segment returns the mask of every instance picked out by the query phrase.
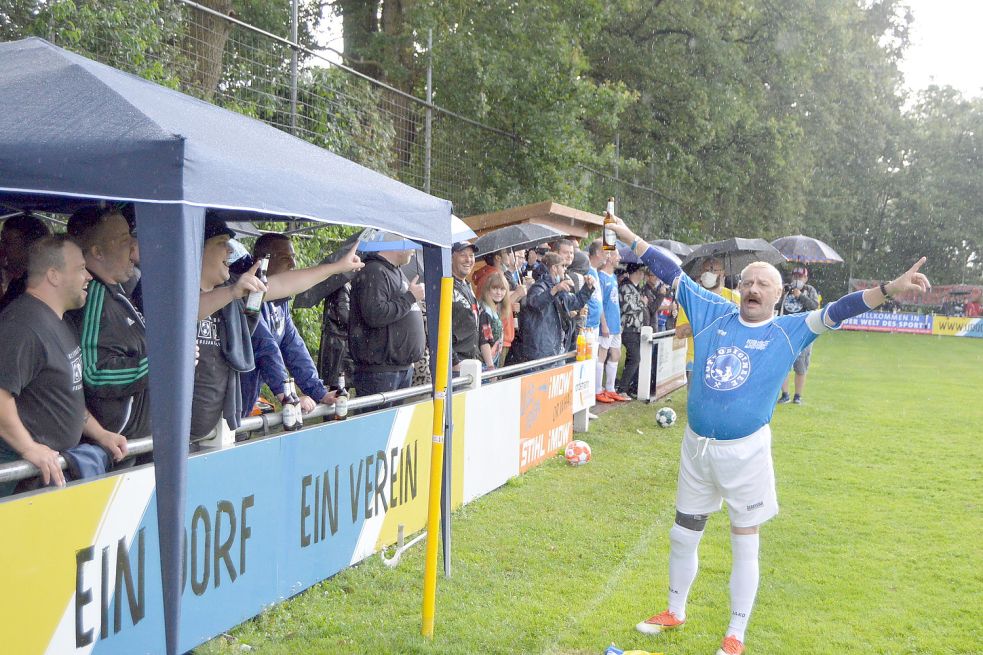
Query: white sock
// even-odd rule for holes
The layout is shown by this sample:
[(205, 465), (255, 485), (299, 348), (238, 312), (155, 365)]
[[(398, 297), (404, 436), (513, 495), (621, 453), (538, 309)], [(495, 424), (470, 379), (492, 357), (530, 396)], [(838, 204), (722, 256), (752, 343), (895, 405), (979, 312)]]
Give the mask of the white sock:
[(742, 642), (753, 606), (759, 582), (759, 534), (731, 534), (732, 552), (732, 572), (730, 580), (731, 612), (730, 622), (726, 635), (732, 635)]
[(595, 389), (597, 394), (601, 393), (603, 390), (603, 379), (604, 365), (602, 361), (598, 359), (596, 362), (596, 385)]
[(608, 361), (605, 365), (606, 381), (605, 390), (613, 392), (615, 389), (615, 379), (617, 374), (618, 362), (616, 361)]
[(684, 620), (687, 597), (698, 570), (698, 548), (703, 532), (693, 530), (674, 524), (670, 531), (669, 586), (669, 597), (668, 608), (679, 620)]

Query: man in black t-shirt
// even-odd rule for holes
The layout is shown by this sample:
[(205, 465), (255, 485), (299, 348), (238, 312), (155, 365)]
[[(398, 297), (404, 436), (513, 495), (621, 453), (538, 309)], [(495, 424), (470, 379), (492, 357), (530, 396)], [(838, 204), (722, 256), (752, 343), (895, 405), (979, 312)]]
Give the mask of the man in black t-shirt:
[[(65, 311), (82, 307), (86, 300), (89, 277), (81, 250), (64, 235), (43, 237), (30, 247), (26, 292), (7, 307), (0, 321), (0, 436), (0, 463), (25, 459), (40, 470), (44, 484), (64, 485), (65, 479), (58, 462), (59, 452), (77, 446), (83, 434), (105, 449), (116, 462), (128, 452), (124, 436), (106, 430), (86, 411), (82, 381), (82, 360), (79, 342), (71, 328), (63, 319)], [(0, 485), (0, 496), (11, 493), (15, 484)]]

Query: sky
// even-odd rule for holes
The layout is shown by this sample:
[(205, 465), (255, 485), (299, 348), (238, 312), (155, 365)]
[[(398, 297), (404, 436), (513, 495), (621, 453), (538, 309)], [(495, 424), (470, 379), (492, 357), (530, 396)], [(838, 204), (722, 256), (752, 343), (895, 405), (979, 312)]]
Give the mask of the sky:
[(911, 27), (911, 43), (901, 67), (908, 88), (914, 90), (924, 89), (931, 84), (954, 86), (967, 97), (983, 97), (983, 35), (979, 32), (983, 21), (983, 0), (906, 0), (914, 15), (914, 22)]

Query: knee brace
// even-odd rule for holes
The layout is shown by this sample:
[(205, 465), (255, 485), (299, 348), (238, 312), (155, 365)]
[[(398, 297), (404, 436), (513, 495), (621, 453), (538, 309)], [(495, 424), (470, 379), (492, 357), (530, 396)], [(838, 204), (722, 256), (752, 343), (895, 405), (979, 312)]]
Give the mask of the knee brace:
[(704, 514), (684, 514), (676, 510), (675, 524), (692, 531), (699, 532), (703, 531), (710, 515)]

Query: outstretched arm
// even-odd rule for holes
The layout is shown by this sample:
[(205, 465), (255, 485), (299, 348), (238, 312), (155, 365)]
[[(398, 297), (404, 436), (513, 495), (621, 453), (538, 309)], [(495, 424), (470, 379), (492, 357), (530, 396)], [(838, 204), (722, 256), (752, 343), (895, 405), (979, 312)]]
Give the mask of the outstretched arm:
[(611, 227), (622, 241), (632, 245), (633, 252), (663, 281), (668, 281), (673, 290), (677, 289), (679, 278), (682, 273), (681, 268), (671, 259), (667, 257), (656, 248), (652, 247), (628, 228), (621, 218), (615, 217), (615, 223)]
[(292, 296), (307, 290), (332, 275), (361, 270), (364, 265), (356, 254), (357, 242), (352, 247), (345, 256), (336, 262), (317, 265), (309, 268), (288, 271), (269, 276), (267, 282), (268, 291), (265, 300), (270, 301)]
[(880, 305), (890, 296), (895, 296), (910, 291), (916, 291), (927, 292), (931, 286), (927, 277), (918, 271), (926, 261), (926, 257), (922, 257), (904, 273), (894, 280), (881, 286), (859, 291), (846, 295), (828, 306), (823, 316), (825, 324), (829, 327), (833, 327), (844, 320), (861, 314)]

